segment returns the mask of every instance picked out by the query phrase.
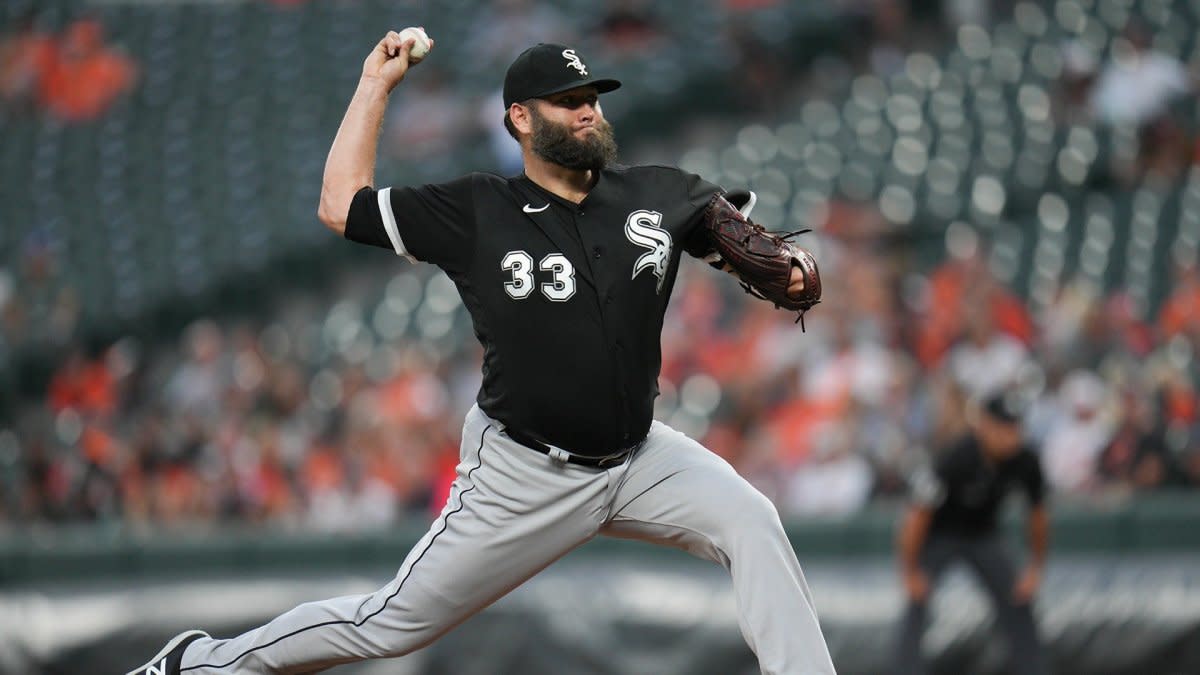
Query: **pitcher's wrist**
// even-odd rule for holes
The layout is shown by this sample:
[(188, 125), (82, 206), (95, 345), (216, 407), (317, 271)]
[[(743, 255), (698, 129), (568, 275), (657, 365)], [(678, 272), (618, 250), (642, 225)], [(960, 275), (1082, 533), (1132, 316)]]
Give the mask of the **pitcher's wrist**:
[(369, 96), (378, 96), (386, 99), (390, 95), (391, 88), (383, 79), (377, 76), (364, 74), (360, 78), (358, 86), (358, 91)]

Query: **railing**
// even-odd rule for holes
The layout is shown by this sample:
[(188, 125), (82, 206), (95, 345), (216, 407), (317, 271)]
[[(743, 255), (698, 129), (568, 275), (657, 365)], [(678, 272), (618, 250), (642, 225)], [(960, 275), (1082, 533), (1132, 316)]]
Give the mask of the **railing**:
[[(393, 530), (359, 533), (288, 532), (266, 528), (249, 528), (132, 532), (120, 525), (37, 529), (0, 535), (0, 585), (34, 585), (50, 581), (112, 578), (201, 576), (224, 574), (305, 572), (398, 565), (428, 524), (415, 520)], [(1052, 554), (1136, 555), (1169, 552), (1200, 552), (1200, 493), (1179, 492), (1157, 494), (1116, 501), (1064, 502), (1053, 504)], [(891, 556), (896, 520), (902, 510), (898, 503), (880, 503), (848, 518), (788, 522), (789, 535), (801, 560)], [(578, 555), (655, 557), (667, 549), (599, 537), (582, 548)], [(1020, 509), (1013, 509), (1004, 522), (1013, 538), (1020, 538)]]

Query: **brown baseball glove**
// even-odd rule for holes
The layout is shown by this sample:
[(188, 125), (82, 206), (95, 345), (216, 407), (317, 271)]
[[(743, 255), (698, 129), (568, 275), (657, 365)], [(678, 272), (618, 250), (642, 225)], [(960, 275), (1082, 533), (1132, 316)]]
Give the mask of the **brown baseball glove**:
[[(801, 230), (783, 234), (769, 233), (760, 225), (752, 221), (730, 201), (742, 204), (746, 214), (753, 205), (753, 194), (745, 191), (735, 191), (713, 197), (704, 213), (702, 228), (708, 232), (707, 249), (702, 256), (714, 266), (736, 274), (744, 290), (754, 296), (772, 302), (776, 307), (798, 313), (797, 321), (803, 326), (804, 313), (820, 302), (822, 290), (820, 276), (814, 257), (806, 250), (792, 243), (789, 239), (810, 230)], [(794, 296), (788, 293), (793, 267), (800, 268), (804, 281), (804, 289)]]

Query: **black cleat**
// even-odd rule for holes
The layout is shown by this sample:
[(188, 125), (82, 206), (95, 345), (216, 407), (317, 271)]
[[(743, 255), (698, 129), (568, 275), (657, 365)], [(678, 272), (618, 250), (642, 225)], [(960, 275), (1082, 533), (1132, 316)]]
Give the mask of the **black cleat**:
[(189, 630), (174, 636), (149, 662), (127, 674), (128, 675), (179, 675), (182, 656), (186, 647), (195, 640), (204, 637), (209, 637), (207, 633), (199, 630)]

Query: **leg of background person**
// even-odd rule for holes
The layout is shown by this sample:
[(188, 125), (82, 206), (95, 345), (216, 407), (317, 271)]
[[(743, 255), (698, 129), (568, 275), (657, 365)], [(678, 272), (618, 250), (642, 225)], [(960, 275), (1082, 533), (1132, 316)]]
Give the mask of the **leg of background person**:
[(210, 675), (246, 672), (310, 673), (341, 663), (407, 654), (431, 642), (595, 534), (602, 521), (611, 475), (582, 467), (554, 464), (551, 458), (514, 443), (477, 409), (471, 411), (464, 426), (462, 459), (449, 501), (426, 535), (413, 549), (391, 582), (375, 593), (303, 604), (259, 628), (228, 640), (200, 639), (184, 652), (181, 671), (185, 675)]
[(835, 673), (803, 573), (772, 503), (734, 471), (730, 465), (686, 436), (656, 421), (647, 439), (613, 494), (610, 519), (600, 534), (648, 541), (676, 547), (725, 566), (732, 576), (742, 634), (756, 654), (763, 673), (770, 675), (821, 675)]
[(956, 548), (953, 542), (943, 537), (931, 534), (920, 554), (920, 567), (929, 580), (930, 587), (929, 594), (920, 602), (908, 599), (897, 637), (895, 657), (895, 675), (924, 675), (927, 671), (921, 652), (921, 640), (928, 622), (928, 606), (937, 583), (946, 568), (954, 558)]
[(971, 543), (966, 550), (967, 561), (979, 575), (990, 596), (996, 612), (997, 622), (1008, 642), (1012, 672), (1022, 675), (1046, 675), (1049, 671), (1044, 651), (1038, 636), (1030, 603), (1019, 603), (1014, 600), (1012, 592), (1016, 581), (1015, 568), (1000, 537), (988, 537)]

